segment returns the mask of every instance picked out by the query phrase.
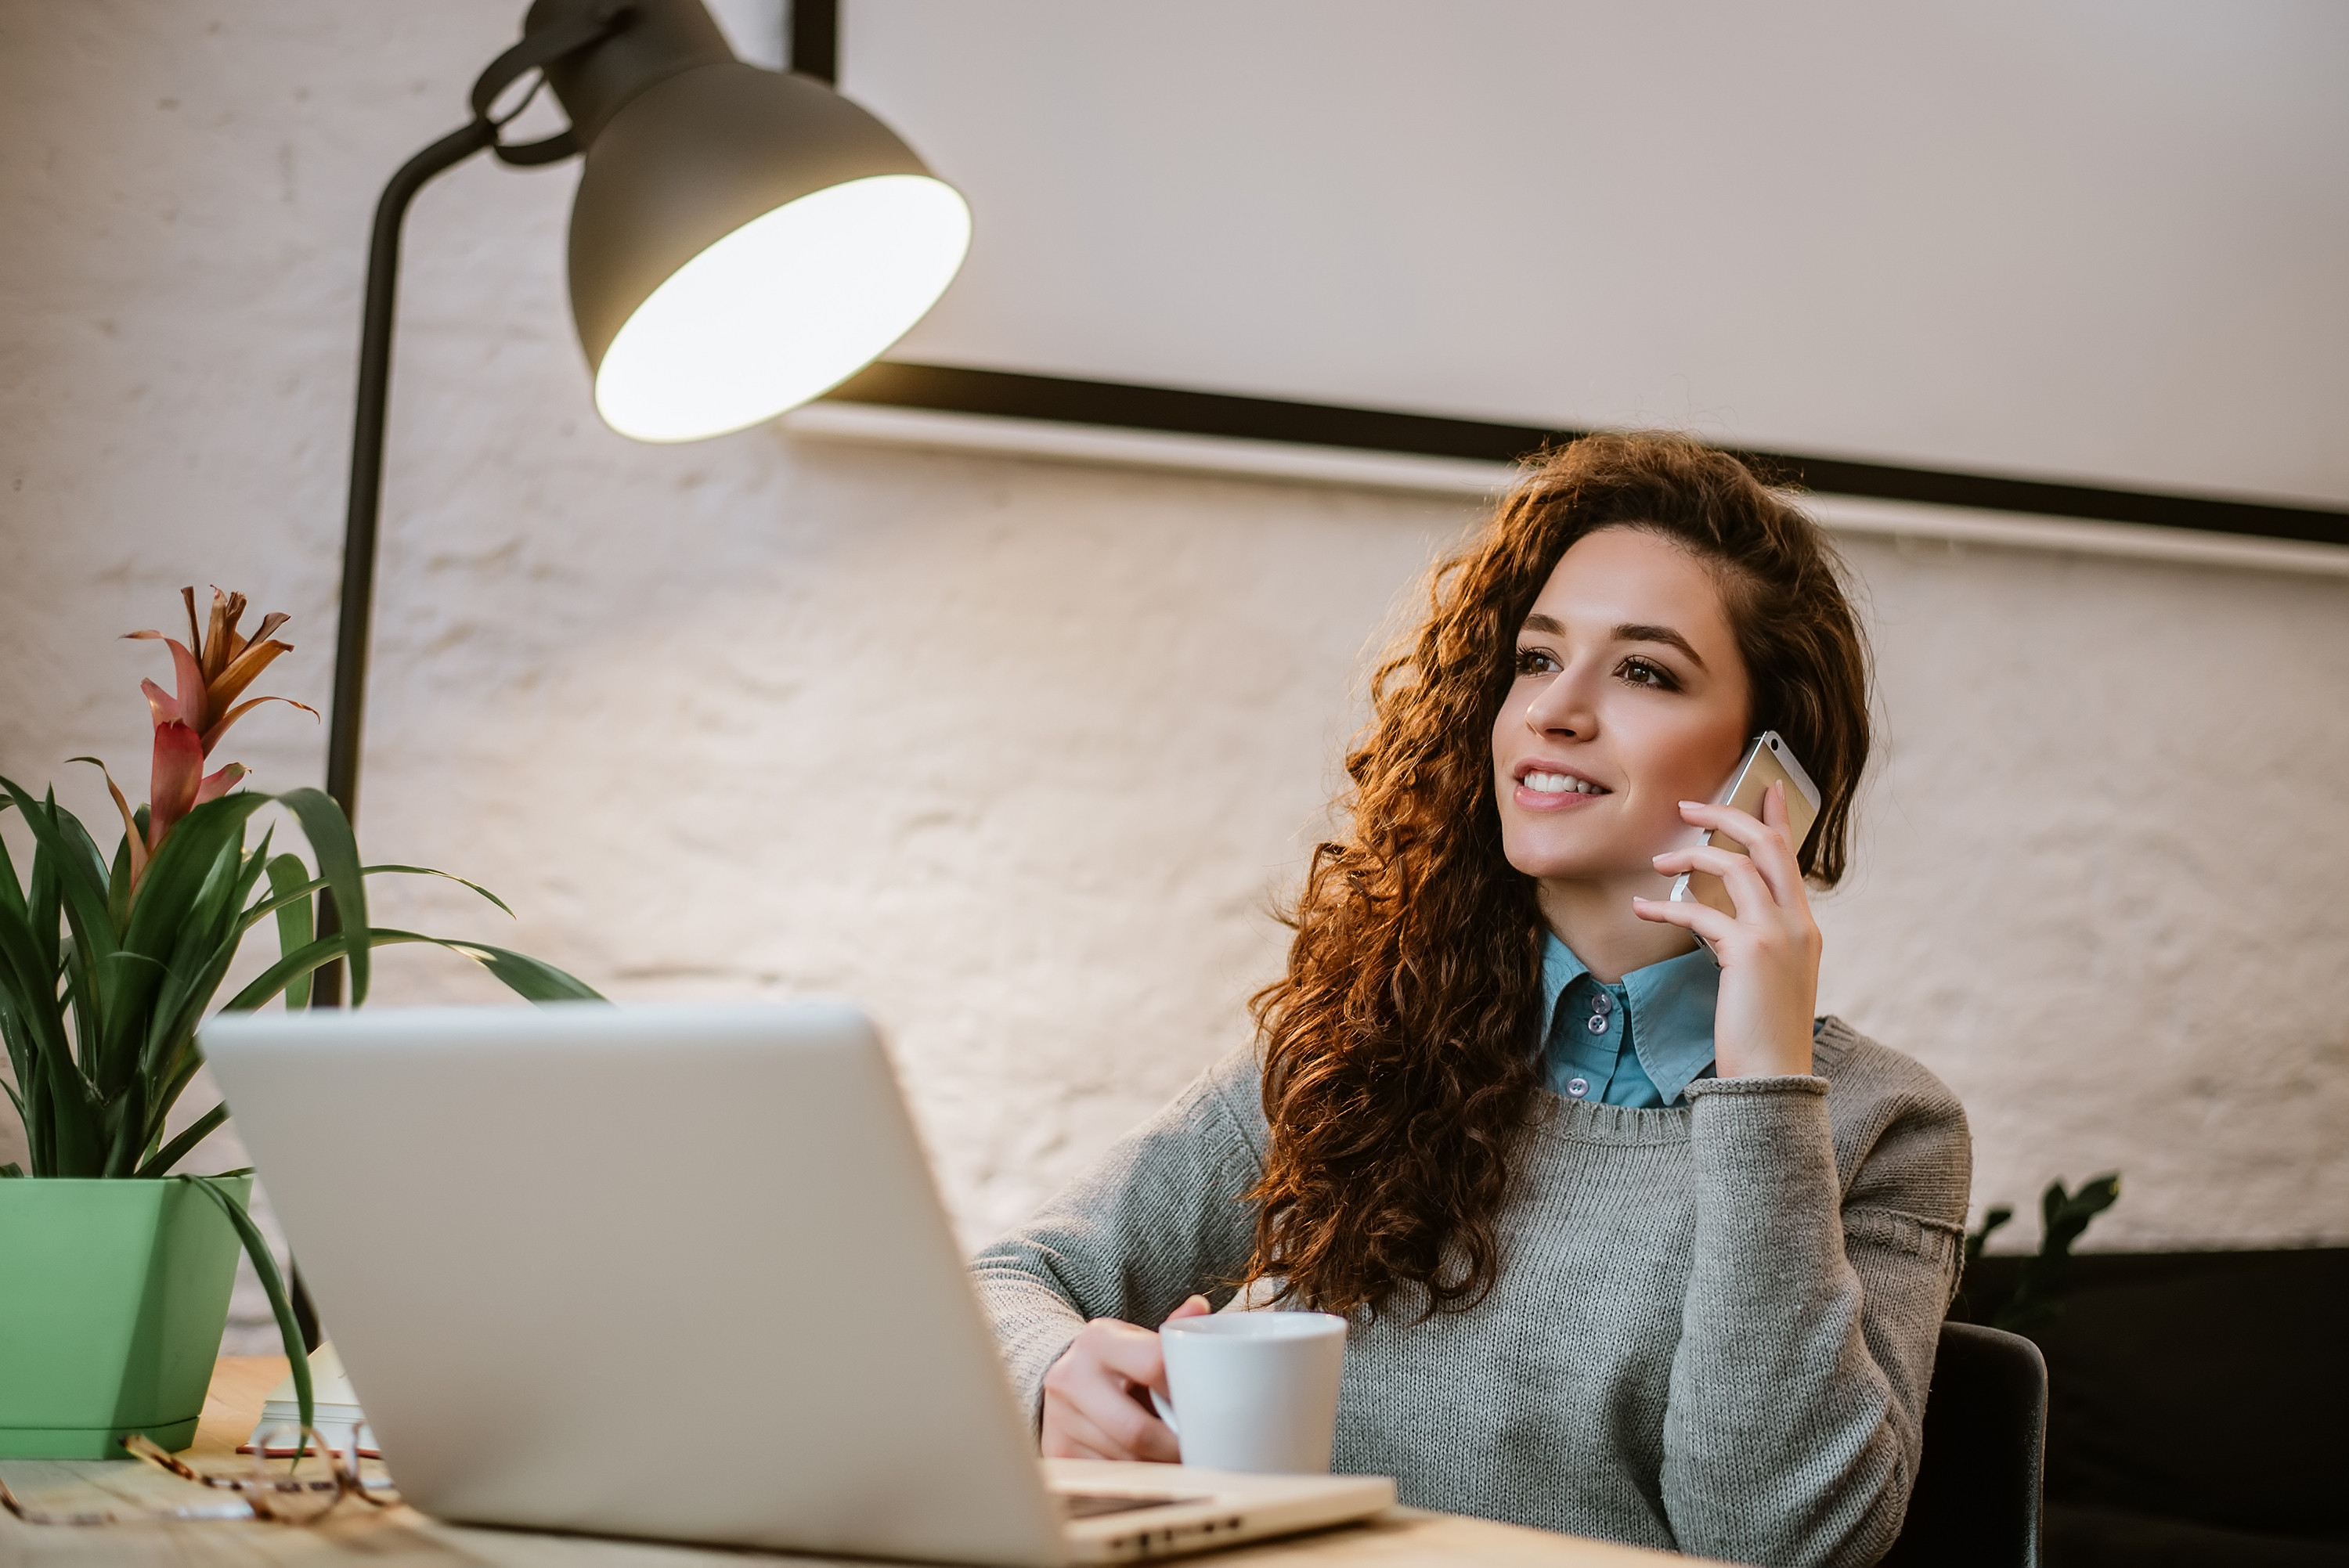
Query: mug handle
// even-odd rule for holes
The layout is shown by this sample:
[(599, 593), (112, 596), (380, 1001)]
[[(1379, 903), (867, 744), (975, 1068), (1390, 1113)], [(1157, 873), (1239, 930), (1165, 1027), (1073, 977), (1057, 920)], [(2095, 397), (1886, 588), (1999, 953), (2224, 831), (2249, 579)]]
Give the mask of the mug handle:
[(1151, 1404), (1158, 1417), (1179, 1439), (1181, 1435), (1174, 1409), (1170, 1403), (1154, 1388), (1150, 1392)]

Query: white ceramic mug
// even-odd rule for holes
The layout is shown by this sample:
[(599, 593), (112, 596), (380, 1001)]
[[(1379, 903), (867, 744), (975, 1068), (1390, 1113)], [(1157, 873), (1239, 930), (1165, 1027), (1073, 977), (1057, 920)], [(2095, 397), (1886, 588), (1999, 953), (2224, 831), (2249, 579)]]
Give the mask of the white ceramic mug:
[(1319, 1313), (1257, 1311), (1195, 1316), (1164, 1324), (1160, 1332), (1172, 1401), (1153, 1395), (1154, 1405), (1179, 1439), (1183, 1463), (1216, 1470), (1257, 1473), (1326, 1473), (1330, 1468), (1346, 1340), (1347, 1319)]

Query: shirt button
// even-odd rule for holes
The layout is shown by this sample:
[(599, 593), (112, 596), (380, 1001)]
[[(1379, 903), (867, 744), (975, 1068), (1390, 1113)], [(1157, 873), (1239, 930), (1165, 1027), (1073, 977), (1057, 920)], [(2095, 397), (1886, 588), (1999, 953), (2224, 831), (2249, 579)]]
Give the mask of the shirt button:
[(1594, 1012), (1586, 1021), (1588, 1031), (1595, 1035), (1605, 1034), (1609, 1027), (1607, 1016), (1603, 1013)]
[(1610, 994), (1601, 991), (1594, 995), (1592, 1004), (1595, 1012), (1602, 1016), (1609, 1014), (1612, 1011), (1615, 1005), (1614, 999)]
[(1581, 1077), (1577, 1077), (1570, 1079), (1566, 1086), (1568, 1095), (1578, 1099), (1586, 1097), (1589, 1088), (1588, 1080)]

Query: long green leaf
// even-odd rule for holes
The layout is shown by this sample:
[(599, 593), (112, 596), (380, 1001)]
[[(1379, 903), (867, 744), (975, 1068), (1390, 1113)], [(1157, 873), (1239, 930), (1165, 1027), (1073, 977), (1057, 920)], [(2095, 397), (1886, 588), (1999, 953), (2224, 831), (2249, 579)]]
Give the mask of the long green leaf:
[(107, 1147), (101, 1175), (110, 1179), (128, 1179), (134, 1176), (138, 1163), (151, 1141), (147, 1134), (150, 1122), (148, 1113), (150, 1084), (134, 1074), (121, 1093), (109, 1099), (103, 1109), (101, 1122)]
[(58, 857), (38, 841), (37, 834), (27, 887), (27, 919), (53, 975), (62, 964), (60, 928), (63, 920), (64, 900), (57, 866)]
[[(481, 943), (436, 937), (388, 928), (373, 928), (367, 933), (367, 947), (421, 943), (442, 946), (475, 960), (508, 987), (530, 1001), (607, 1000), (599, 993), (561, 969), (528, 956)], [(320, 938), (281, 959), (222, 1006), (222, 1012), (253, 1011), (274, 998), (296, 976), (305, 975), (344, 954), (352, 934), (341, 933)]]
[(248, 899), (265, 874), (274, 837), (274, 828), (265, 830), (260, 844), (244, 855), (228, 895), (212, 913), (206, 927), (205, 942), (212, 944), (233, 941), (243, 929), (242, 913)]
[(150, 1155), (160, 1139), (171, 1109), (203, 1064), (203, 1058), (193, 1039), (192, 1033), (170, 1062), (160, 1065), (150, 1076), (160, 1084), (152, 1103), (162, 1108), (160, 1111), (150, 1111), (148, 1117), (143, 1146)]
[(319, 938), (283, 956), (220, 1007), (222, 1013), (255, 1010), (276, 997), (295, 980), (312, 975), (316, 969), (345, 955), (350, 933), (340, 932)]
[[(53, 1040), (61, 1048), (65, 1032), (53, 992), (23, 995), (8, 982), (6, 963), (0, 960), (0, 1040), (5, 1042), (15, 1083), (7, 1087), (26, 1135), (27, 1153), (36, 1171), (47, 1171), (49, 1143), (45, 1100), (39, 1087), (46, 1079), (44, 1038)], [(16, 911), (0, 909), (0, 926), (16, 918)]]
[[(298, 820), (316, 856), (318, 872), (327, 883), (340, 929), (347, 931), (366, 931), (369, 925), (359, 857), (349, 824), (339, 806), (321, 790), (306, 788), (289, 791), (277, 799)], [(353, 944), (347, 956), (349, 978), (348, 1005), (355, 1007), (365, 1003), (370, 979), (367, 944)]]
[(130, 903), (134, 892), (130, 864), (129, 840), (126, 833), (111, 862), (109, 880), (109, 908), (110, 916), (118, 933), (127, 926)]
[(45, 799), (51, 816), (73, 847), (77, 861), (102, 883), (108, 875), (109, 859), (78, 816), (57, 806), (53, 788), (45, 793)]
[[(25, 896), (20, 885), (17, 872), (4, 839), (0, 839), (0, 911), (12, 911), (21, 916), (26, 913)], [(0, 795), (0, 813), (14, 806), (14, 800)]]
[(78, 830), (82, 824), (57, 802), (54, 789), (38, 803), (5, 779), (0, 779), (33, 832), (33, 931), (56, 964), (59, 954), (57, 919), (61, 913), (84, 958), (101, 958), (115, 950), (115, 921), (106, 907), (106, 868), (90, 865), (95, 854), (81, 854), (90, 836), (65, 829), (69, 820)]
[(198, 806), (176, 824), (147, 868), (122, 944), (123, 950), (153, 962), (152, 972), (126, 973), (106, 998), (108, 1013), (102, 1035), (103, 1082), (133, 1071), (150, 1046), (148, 1026), (172, 965), (192, 966), (199, 963), (190, 939), (230, 894), (241, 868), (244, 823), (269, 798), (242, 791)]
[(101, 1097), (79, 1068), (60, 1051), (47, 1055), (43, 1080), (47, 1092), (47, 1117), (53, 1137), (51, 1158), (54, 1175), (80, 1178), (102, 1176), (108, 1151)]
[[(0, 988), (7, 991), (40, 1050), (67, 1050), (67, 1040), (52, 966), (42, 953), (29, 923), (17, 909), (0, 907)], [(21, 1078), (25, 1064), (16, 1063)]]
[[(167, 975), (151, 1009), (140, 1059), (140, 1071), (150, 1074), (192, 1031), (195, 1020), (216, 990), (237, 950), (239, 912), (263, 874), (274, 833), (264, 833), (262, 844), (251, 854), (241, 854), (241, 842), (230, 841), (189, 913), (187, 923), (172, 950)], [(165, 1106), (150, 1118), (151, 1125), (160, 1128)]]
[[(157, 1016), (152, 1048), (141, 1057), (140, 1070), (150, 1077), (171, 1073), (171, 1085), (160, 1107), (167, 1114), (171, 1101), (201, 1060), (194, 1045), (195, 1029), (218, 990), (235, 954), (234, 944), (223, 944), (205, 970), (188, 984), (172, 1014)], [(150, 1132), (160, 1126), (161, 1115), (150, 1116)]]
[(55, 1141), (53, 1119), (49, 1115), (48, 1075), (45, 1069), (24, 1089), (28, 1113), (26, 1118), (28, 1150), (35, 1172), (46, 1175), (55, 1173)]
[(12, 781), (0, 777), (0, 784), (24, 817), (36, 840), (34, 924), (36, 934), (41, 933), (39, 885), (46, 869), (56, 885), (78, 939), (91, 954), (104, 954), (117, 944), (107, 908), (104, 873), (80, 856), (78, 845), (57, 819), (71, 815), (35, 800)]
[[(25, 1130), (28, 1156), (36, 1171), (47, 1171), (49, 1143), (45, 1096), (40, 1089), (47, 1076), (37, 1030), (28, 1022), (26, 1003), (5, 984), (0, 984), (0, 1038), (5, 1041), (15, 1081), (8, 1088)], [(62, 1037), (62, 1025), (52, 1016), (47, 1028)], [(32, 1004), (54, 1008), (54, 997)], [(0, 917), (14, 913), (0, 910)]]
[(139, 1167), (135, 1173), (138, 1178), (158, 1178), (169, 1173), (171, 1167), (192, 1150), (228, 1119), (228, 1107), (222, 1103), (217, 1105), (176, 1136)]
[[(315, 939), (313, 885), (304, 862), (291, 852), (276, 856), (268, 862), (267, 873), (274, 897), (255, 908), (274, 910), (281, 955), (296, 951)], [(288, 983), (285, 990), (286, 1008), (293, 1011), (308, 1007), (312, 976), (305, 974)], [(240, 925), (240, 932), (259, 916), (251, 913)]]
[(232, 876), (240, 864), (244, 822), (272, 798), (252, 791), (238, 791), (198, 806), (175, 824), (146, 870), (123, 944), (159, 958), (167, 957), (191, 910), (214, 878), (221, 877), (223, 857), (234, 851), (238, 856), (225, 874)]
[[(239, 933), (280, 910), (328, 886), (324, 878), (314, 878), (299, 883), (278, 884), (273, 873), (272, 896), (245, 909), (239, 923)], [(431, 868), (394, 864), (383, 864), (362, 867), (363, 877), (394, 873), (432, 876), (460, 883), (476, 892), (511, 917), (519, 918), (497, 894), (473, 882)], [(288, 855), (280, 859), (291, 859), (299, 867), (298, 858)]]
[(383, 864), (362, 868), (362, 874), (370, 876), (381, 873), (410, 874), (435, 877), (459, 883), (478, 894), (512, 918), (518, 918), (511, 908), (497, 895), (486, 888), (467, 879), (431, 868), (396, 864)]
[(109, 860), (79, 818), (56, 804), (54, 788), (45, 792), (45, 801), (50, 817), (59, 830), (70, 850), (70, 856), (76, 865), (86, 869), (98, 885), (106, 886), (109, 875)]
[(118, 948), (94, 963), (75, 938), (67, 937), (62, 946), (60, 965), (66, 1003), (71, 1009), (76, 1061), (94, 1065), (101, 1058), (100, 1043), (109, 1004), (114, 995), (106, 984), (110, 970), (121, 967), (124, 961)]
[(155, 1001), (138, 1068), (148, 1080), (166, 1080), (147, 1109), (146, 1142), (150, 1146), (159, 1139), (178, 1096), (202, 1061), (194, 1043), (194, 1031), (235, 958), (243, 928), (236, 914), (264, 872), (274, 832), (268, 832), (254, 851), (245, 857), (231, 888), (191, 928), (175, 949), (170, 973)]
[(4, 988), (0, 988), (0, 1042), (5, 1042), (11, 1069), (8, 1080), (0, 1080), (0, 1088), (6, 1090), (29, 1140), (33, 1135), (30, 1114), (16, 1084), (27, 1081), (34, 1074), (37, 1054), (27, 1037), (13, 1000)]
[(523, 999), (535, 1003), (609, 1000), (568, 972), (527, 954), (470, 941), (424, 938), (479, 963), (494, 977)]
[[(315, 1411), (313, 1388), (306, 1350), (283, 1279), (264, 1239), (247, 1212), (211, 1178), (186, 1174), (179, 1178), (204, 1191), (221, 1207), (237, 1234), (260, 1279), (277, 1322), (295, 1386), (300, 1422), (305, 1429), (312, 1426)], [(296, 1442), (297, 1457), (304, 1444)]]

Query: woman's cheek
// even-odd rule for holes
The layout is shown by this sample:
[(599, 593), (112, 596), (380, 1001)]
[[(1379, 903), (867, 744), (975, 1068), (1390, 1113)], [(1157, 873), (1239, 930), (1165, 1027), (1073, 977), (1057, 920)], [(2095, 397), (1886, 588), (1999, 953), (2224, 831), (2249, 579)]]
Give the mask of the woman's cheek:
[(1679, 800), (1712, 801), (1730, 778), (1743, 751), (1745, 738), (1742, 723), (1717, 722), (1677, 737), (1666, 747), (1659, 748), (1652, 776), (1657, 786), (1655, 793), (1677, 821)]

